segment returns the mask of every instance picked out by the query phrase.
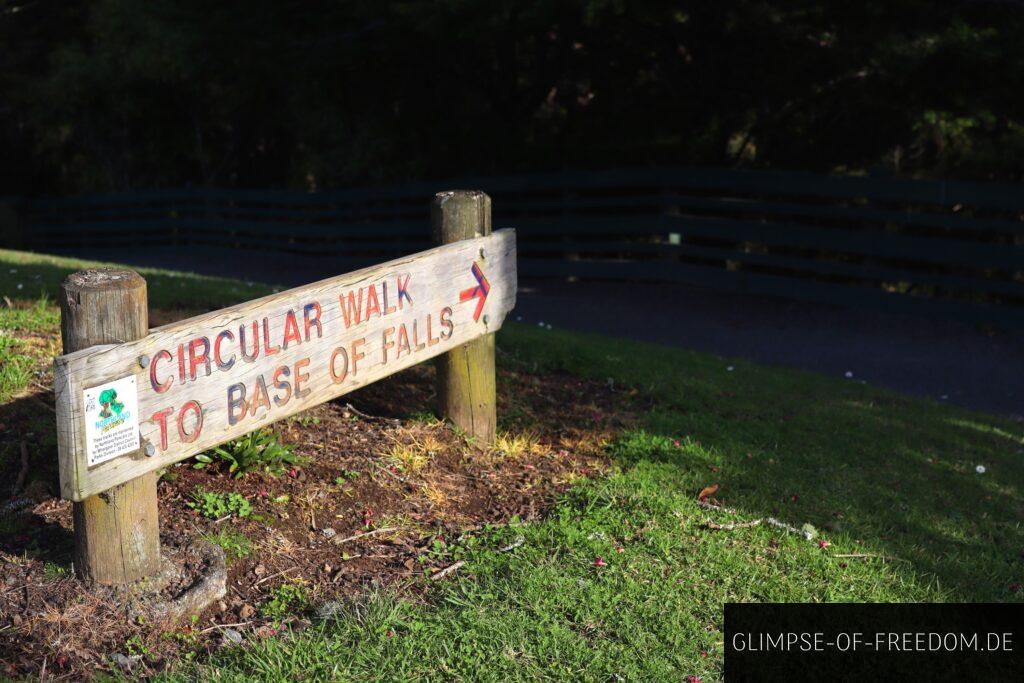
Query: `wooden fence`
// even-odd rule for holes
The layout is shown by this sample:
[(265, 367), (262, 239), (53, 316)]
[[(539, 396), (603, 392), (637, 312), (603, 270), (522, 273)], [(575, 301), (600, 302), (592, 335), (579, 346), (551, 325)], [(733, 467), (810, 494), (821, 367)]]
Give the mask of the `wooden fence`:
[(495, 226), (518, 228), (521, 276), (593, 279), (635, 282), (679, 282), (726, 290), (943, 316), (1007, 326), (1024, 326), (1024, 186), (1018, 185), (821, 176), (804, 173), (726, 171), (703, 169), (635, 169), (604, 172), (541, 174), (314, 193), (249, 190), (188, 189), (21, 201), (18, 210), (25, 244), (28, 248), (167, 245), (262, 249), (335, 257), (354, 266), (416, 251), (428, 246), (423, 227), (429, 219), (424, 196), (459, 184), (480, 188), (494, 197)]

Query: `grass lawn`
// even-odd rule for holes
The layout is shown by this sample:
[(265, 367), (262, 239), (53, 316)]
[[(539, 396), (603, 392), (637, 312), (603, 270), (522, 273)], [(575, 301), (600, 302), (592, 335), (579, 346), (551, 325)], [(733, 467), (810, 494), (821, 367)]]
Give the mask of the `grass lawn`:
[[(611, 384), (638, 421), (616, 434), (606, 447), (616, 467), (609, 477), (578, 481), (538, 523), (487, 527), (436, 550), (438, 565), (466, 561), (454, 577), (409, 591), (372, 591), (355, 598), (302, 633), (248, 640), (244, 646), (215, 649), (166, 673), (170, 679), (219, 680), (306, 678), (528, 680), (544, 679), (643, 680), (717, 679), (722, 673), (722, 603), (733, 601), (1018, 601), (1024, 599), (1024, 425), (843, 380), (662, 347), (509, 324), (499, 335), (499, 364), (526, 370), (569, 373)], [(0, 309), (0, 402), (32, 382), (33, 360), (53, 353), (57, 319), (52, 302), (60, 277), (82, 263), (0, 251), (0, 292), (16, 302), (16, 309)], [(145, 270), (153, 305), (215, 306), (266, 294), (262, 286)], [(530, 429), (522, 416), (513, 411), (500, 417), (510, 431)], [(698, 491), (718, 483), (710, 504), (698, 502)], [(757, 521), (761, 524), (727, 530), (708, 526)], [(769, 518), (814, 535), (812, 539), (769, 522)]]

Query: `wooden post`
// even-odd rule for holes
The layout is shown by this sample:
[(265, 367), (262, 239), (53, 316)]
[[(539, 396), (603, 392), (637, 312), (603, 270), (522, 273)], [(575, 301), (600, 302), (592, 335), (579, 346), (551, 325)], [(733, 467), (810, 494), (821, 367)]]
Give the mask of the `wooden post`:
[[(160, 555), (156, 472), (149, 473), (73, 504), (75, 550), (74, 565), (79, 579), (106, 585), (126, 585), (156, 574), (160, 567)], [(63, 350), (68, 353), (99, 344), (119, 343), (139, 339), (148, 334), (148, 311), (146, 282), (135, 271), (104, 268), (81, 271), (69, 275), (62, 284), (60, 298)]]
[[(437, 380), (438, 410), (441, 417), (449, 420), (468, 434), (485, 443), (490, 443), (495, 439), (496, 425), (495, 334), (487, 334), (438, 357), (437, 362)], [(434, 243), (445, 244), (492, 234), (491, 198), (481, 191), (449, 191), (436, 194), (431, 206), (431, 220)], [(479, 262), (485, 269), (487, 254), (480, 254)]]

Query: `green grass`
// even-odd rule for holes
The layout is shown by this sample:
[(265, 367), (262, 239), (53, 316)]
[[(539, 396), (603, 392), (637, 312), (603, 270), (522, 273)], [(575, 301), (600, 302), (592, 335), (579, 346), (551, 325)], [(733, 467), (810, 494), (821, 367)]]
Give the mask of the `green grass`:
[[(641, 389), (635, 398), (622, 391), (623, 406), (642, 411), (642, 424), (620, 435), (610, 450), (622, 470), (612, 477), (577, 484), (543, 523), (490, 529), (441, 550), (432, 565), (467, 560), (458, 579), (431, 587), (426, 604), (412, 604), (390, 594), (377, 594), (305, 634), (257, 641), (242, 649), (218, 651), (211, 660), (172, 677), (205, 680), (280, 679), (299, 669), (314, 679), (615, 680), (679, 680), (692, 673), (710, 681), (722, 675), (722, 604), (731, 601), (1020, 601), (1010, 586), (1022, 580), (1024, 537), (1021, 527), (1024, 435), (1020, 426), (998, 419), (845, 381), (677, 350), (510, 325), (499, 337), (506, 364), (565, 372)], [(704, 522), (752, 521), (770, 516), (795, 527), (812, 524), (821, 534), (813, 540), (768, 524), (729, 531), (710, 531)], [(710, 482), (723, 485), (718, 494), (736, 514), (701, 509), (695, 494)], [(520, 536), (526, 541), (512, 553), (497, 551)]]
[[(147, 280), (149, 305), (156, 308), (177, 308), (200, 309), (207, 307), (224, 306), (270, 294), (276, 289), (269, 285), (153, 268), (133, 268)], [(67, 274), (82, 269), (108, 266), (123, 267), (113, 263), (100, 262), (0, 249), (0, 296), (6, 295), (13, 299), (36, 299), (43, 295), (55, 300), (59, 292), (59, 285)]]
[(222, 548), (225, 552), (226, 557), (228, 561), (243, 559), (252, 554), (253, 550), (253, 545), (251, 540), (245, 535), (228, 530), (221, 530), (216, 533), (207, 534), (202, 538), (207, 541)]
[(54, 334), (59, 327), (59, 315), (48, 296), (44, 294), (35, 301), (20, 308), (8, 308), (5, 302), (0, 305), (0, 404), (28, 386), (34, 376), (38, 364), (37, 359), (46, 348), (33, 348), (21, 337), (21, 333)]
[(292, 614), (300, 614), (308, 609), (310, 600), (308, 587), (298, 583), (285, 583), (275, 588), (271, 593), (271, 598), (260, 607), (260, 614), (271, 619), (280, 620)]
[[(26, 388), (31, 381), (39, 358), (59, 352), (59, 346), (47, 349), (33, 349), (17, 336), (19, 332), (43, 333), (55, 337), (59, 332), (59, 311), (56, 305), (60, 284), (67, 275), (80, 269), (119, 265), (114, 264), (0, 249), (0, 404)], [(204, 276), (161, 269), (136, 268), (147, 280), (149, 304), (153, 308), (183, 308), (200, 310), (225, 306), (271, 294), (276, 288), (260, 283), (248, 283), (230, 279)], [(9, 309), (3, 296), (17, 305)]]
[[(363, 596), (301, 634), (251, 640), (246, 647), (216, 650), (204, 663), (183, 665), (168, 678), (199, 680), (288, 679), (298, 670), (311, 679), (613, 680), (679, 680), (692, 673), (710, 681), (722, 675), (722, 604), (731, 601), (1020, 601), (1024, 594), (1011, 587), (1024, 582), (1024, 429), (1020, 424), (843, 380), (643, 344), (509, 325), (499, 334), (500, 361), (514, 369), (562, 372), (594, 379), (620, 389), (621, 407), (640, 415), (639, 423), (618, 435), (608, 449), (619, 469), (609, 477), (577, 483), (542, 522), (487, 529), (431, 551), (431, 566), (466, 560), (459, 573), (430, 587), (417, 603), (386, 591)], [(821, 534), (813, 540), (768, 524), (729, 531), (707, 529), (706, 522), (747, 522), (770, 517), (797, 528), (810, 523)], [(704, 509), (696, 501), (697, 491), (714, 482), (731, 513)], [(524, 542), (511, 553), (498, 550), (521, 537)]]

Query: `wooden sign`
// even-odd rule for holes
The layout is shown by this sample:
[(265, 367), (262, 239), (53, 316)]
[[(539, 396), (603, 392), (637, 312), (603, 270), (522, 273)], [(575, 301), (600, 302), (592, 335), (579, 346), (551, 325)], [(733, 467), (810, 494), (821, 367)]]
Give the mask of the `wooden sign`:
[(498, 330), (516, 298), (515, 231), (501, 230), (485, 237), (464, 240), (382, 264), (151, 330), (145, 338), (120, 344), (96, 346), (55, 358), (55, 386), (62, 497), (77, 501), (199, 453), (269, 423), (314, 406)]

